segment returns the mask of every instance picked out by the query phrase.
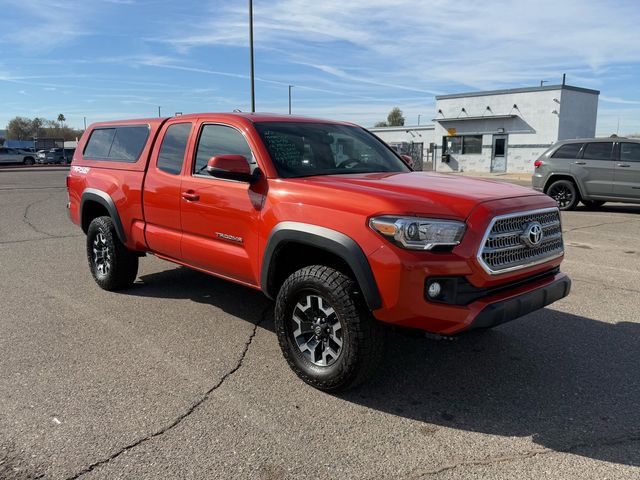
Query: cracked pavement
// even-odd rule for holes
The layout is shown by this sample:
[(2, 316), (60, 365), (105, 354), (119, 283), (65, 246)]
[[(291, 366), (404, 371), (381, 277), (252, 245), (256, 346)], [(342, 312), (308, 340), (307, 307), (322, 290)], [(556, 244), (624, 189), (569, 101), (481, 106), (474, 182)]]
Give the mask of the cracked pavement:
[(226, 478), (377, 478), (439, 479), (640, 478), (640, 447), (640, 206), (612, 205), (594, 213), (583, 209), (563, 214), (567, 254), (563, 268), (574, 280), (572, 295), (549, 308), (485, 333), (445, 342), (392, 334), (384, 364), (372, 382), (342, 395), (326, 395), (299, 382), (282, 359), (273, 330), (272, 305), (262, 294), (150, 257), (142, 258), (138, 281), (131, 290), (119, 293), (102, 292), (92, 281), (86, 263), (83, 233), (68, 221), (66, 210), (65, 169), (0, 171), (0, 479)]

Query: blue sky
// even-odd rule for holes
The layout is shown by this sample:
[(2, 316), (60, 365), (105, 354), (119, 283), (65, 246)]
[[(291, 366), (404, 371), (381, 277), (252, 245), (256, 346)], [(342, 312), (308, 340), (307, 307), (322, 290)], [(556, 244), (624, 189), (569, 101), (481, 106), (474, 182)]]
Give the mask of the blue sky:
[[(409, 124), (429, 122), (434, 116), (435, 94), (538, 85), (541, 79), (556, 84), (566, 72), (569, 84), (601, 90), (597, 133), (610, 134), (619, 129), (621, 134), (640, 133), (640, 2), (634, 0), (457, 1), (443, 0), (398, 1), (382, 0), (254, 0), (256, 83), (256, 110), (287, 113), (287, 85), (293, 84), (293, 113), (354, 121), (367, 126), (384, 119), (393, 106), (401, 107)], [(177, 0), (0, 0), (0, 129), (15, 115), (54, 118), (64, 112), (69, 124), (81, 128), (85, 115), (88, 121), (155, 116), (160, 104), (163, 115), (181, 112), (249, 110), (247, 4), (245, 0), (209, 1)]]

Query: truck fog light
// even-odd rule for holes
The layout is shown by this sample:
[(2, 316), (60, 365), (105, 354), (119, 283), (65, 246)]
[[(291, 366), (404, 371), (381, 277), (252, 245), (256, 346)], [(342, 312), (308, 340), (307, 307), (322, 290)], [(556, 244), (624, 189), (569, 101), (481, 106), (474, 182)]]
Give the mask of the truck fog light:
[(431, 298), (437, 298), (440, 294), (442, 290), (442, 288), (439, 282), (433, 282), (429, 285), (428, 290), (428, 296)]

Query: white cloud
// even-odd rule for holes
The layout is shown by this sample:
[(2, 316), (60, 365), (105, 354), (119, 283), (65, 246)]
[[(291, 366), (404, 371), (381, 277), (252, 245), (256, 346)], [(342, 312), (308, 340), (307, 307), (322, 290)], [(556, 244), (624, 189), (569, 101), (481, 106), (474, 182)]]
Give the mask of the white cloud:
[(612, 97), (604, 95), (600, 95), (599, 99), (602, 101), (610, 103), (628, 105), (640, 105), (640, 101), (636, 100), (631, 100), (625, 99), (618, 97)]
[[(559, 80), (562, 73), (569, 72), (569, 80), (619, 63), (640, 61), (640, 50), (631, 47), (640, 43), (640, 8), (632, 1), (565, 0), (511, 1), (479, 1), (451, 2), (447, 0), (416, 1), (354, 0), (347, 2), (336, 0), (275, 0), (259, 2), (254, 6), (255, 45), (258, 50), (265, 47), (285, 52), (290, 60), (317, 66), (326, 73), (350, 82), (369, 82), (376, 86), (430, 92), (444, 84), (458, 84), (480, 89), (512, 84), (522, 84), (536, 80)], [(209, 45), (247, 45), (247, 12), (245, 6), (234, 3), (223, 7), (212, 5), (210, 13), (190, 29), (191, 36), (181, 32), (163, 39), (182, 50)]]

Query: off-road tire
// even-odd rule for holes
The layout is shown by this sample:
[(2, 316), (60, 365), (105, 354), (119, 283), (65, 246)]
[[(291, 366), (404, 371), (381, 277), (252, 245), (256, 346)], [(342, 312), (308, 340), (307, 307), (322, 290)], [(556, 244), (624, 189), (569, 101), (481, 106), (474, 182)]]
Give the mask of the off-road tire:
[[(275, 327), (281, 349), (285, 358), (292, 369), (303, 381), (320, 390), (335, 392), (359, 384), (368, 378), (375, 370), (383, 354), (386, 330), (384, 325), (375, 320), (358, 290), (357, 283), (346, 275), (330, 267), (319, 265), (313, 265), (301, 269), (292, 274), (281, 287), (276, 300), (275, 315)], [(319, 296), (332, 307), (340, 322), (342, 333), (342, 348), (333, 364), (320, 366), (307, 359), (296, 343), (293, 333), (294, 329), (293, 313), (295, 308), (306, 295)]]
[[(122, 243), (116, 233), (113, 221), (109, 216), (103, 216), (93, 219), (88, 228), (86, 242), (87, 254), (90, 271), (95, 281), (102, 289), (110, 291), (120, 290), (130, 287), (136, 279), (139, 261), (139, 256), (128, 250)], [(109, 259), (109, 267), (107, 271), (101, 271), (94, 250), (97, 240), (103, 251), (107, 252)]]
[(545, 193), (554, 199), (558, 204), (558, 208), (563, 211), (574, 210), (580, 201), (580, 195), (575, 183), (569, 180), (560, 179), (562, 180), (557, 180), (550, 184)]

